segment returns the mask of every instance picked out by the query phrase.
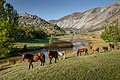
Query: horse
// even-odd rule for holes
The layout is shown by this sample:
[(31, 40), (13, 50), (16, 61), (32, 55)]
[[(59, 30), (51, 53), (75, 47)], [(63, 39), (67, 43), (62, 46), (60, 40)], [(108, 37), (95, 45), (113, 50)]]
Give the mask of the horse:
[(28, 59), (29, 66), (28, 71), (30, 68), (31, 65), (33, 69), (33, 65), (32, 62), (35, 62), (39, 60), (41, 61), (41, 66), (44, 66), (45, 60), (45, 55), (41, 52), (35, 54), (34, 55), (26, 53), (22, 55), (22, 60), (25, 61), (23, 60)]
[(103, 47), (104, 52), (108, 52), (108, 47)]
[(86, 48), (81, 48), (77, 50), (77, 56), (79, 56), (79, 52), (81, 57), (81, 53), (84, 52), (85, 52), (85, 55), (89, 54), (88, 53), (88, 49)]
[(115, 45), (110, 43), (109, 46), (110, 47), (110, 51), (115, 48)]
[(97, 51), (99, 54), (99, 48), (93, 48), (91, 45), (90, 48), (92, 50), (92, 54), (93, 53)]
[(55, 59), (55, 63), (57, 63), (56, 59), (58, 59), (58, 54), (60, 54), (56, 51), (52, 50), (48, 50), (47, 54), (48, 53), (49, 60), (50, 58), (50, 63), (49, 64), (53, 63), (51, 61), (54, 57)]
[(58, 56), (60, 56), (60, 60), (59, 58), (60, 61), (61, 59), (64, 60), (65, 58), (65, 56), (66, 52), (64, 51), (60, 52), (58, 52)]

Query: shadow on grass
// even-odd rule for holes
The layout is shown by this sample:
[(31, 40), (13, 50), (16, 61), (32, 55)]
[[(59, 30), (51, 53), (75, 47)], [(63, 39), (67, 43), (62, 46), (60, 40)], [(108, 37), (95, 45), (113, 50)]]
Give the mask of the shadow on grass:
[(1, 71), (12, 67), (8, 66), (6, 67), (0, 68), (0, 72)]

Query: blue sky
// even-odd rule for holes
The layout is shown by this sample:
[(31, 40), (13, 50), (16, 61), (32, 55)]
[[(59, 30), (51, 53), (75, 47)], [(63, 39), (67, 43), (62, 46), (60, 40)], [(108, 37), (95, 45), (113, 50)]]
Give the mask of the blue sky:
[(30, 14), (36, 15), (46, 20), (58, 19), (66, 15), (68, 15), (75, 12), (81, 12), (94, 8), (107, 5), (111, 4), (116, 2), (118, 0), (6, 0), (6, 2), (12, 4), (13, 7), (14, 5), (14, 7), (18, 12), (19, 13), (24, 13), (26, 12)]

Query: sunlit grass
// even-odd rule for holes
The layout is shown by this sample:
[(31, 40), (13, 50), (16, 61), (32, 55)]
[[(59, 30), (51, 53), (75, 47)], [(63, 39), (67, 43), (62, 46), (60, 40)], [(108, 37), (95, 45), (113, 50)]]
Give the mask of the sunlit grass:
[(66, 57), (68, 59), (58, 61), (55, 65), (54, 60), (53, 61), (52, 60), (53, 64), (49, 65), (49, 60), (47, 60), (45, 66), (40, 66), (39, 60), (38, 62), (33, 63), (34, 67), (33, 69), (27, 70), (28, 68), (28, 64), (25, 62), (24, 62), (17, 64), (11, 66), (6, 69), (1, 70), (0, 72), (1, 80), (111, 80), (119, 80), (120, 78), (120, 55), (119, 50), (117, 51), (118, 50), (110, 52), (95, 54), (90, 54), (86, 56), (85, 55), (79, 56), (77, 58), (76, 54), (67, 54)]

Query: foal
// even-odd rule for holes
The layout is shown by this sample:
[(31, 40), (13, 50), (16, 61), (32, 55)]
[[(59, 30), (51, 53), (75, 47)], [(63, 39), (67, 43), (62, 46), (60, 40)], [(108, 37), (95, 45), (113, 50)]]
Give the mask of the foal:
[(45, 59), (45, 55), (42, 53), (41, 52), (34, 54), (35, 55), (25, 53), (25, 54), (22, 55), (22, 60), (25, 61), (23, 60), (28, 59), (29, 66), (29, 70), (31, 65), (33, 69), (33, 65), (32, 62), (35, 62), (39, 60), (41, 61), (41, 67), (43, 65), (44, 67)]

